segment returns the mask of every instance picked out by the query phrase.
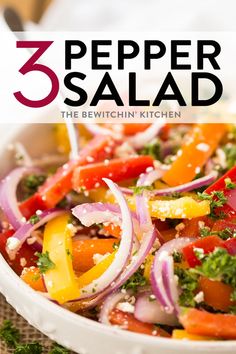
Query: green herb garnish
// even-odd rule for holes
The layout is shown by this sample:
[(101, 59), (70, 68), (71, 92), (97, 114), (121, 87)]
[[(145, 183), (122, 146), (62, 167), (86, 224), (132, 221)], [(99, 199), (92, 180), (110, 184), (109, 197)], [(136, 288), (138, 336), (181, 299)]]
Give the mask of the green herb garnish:
[(0, 329), (0, 337), (7, 345), (7, 346), (15, 348), (18, 343), (20, 339), (20, 334), (17, 328), (14, 327), (11, 321), (7, 320), (5, 320), (2, 325)]
[(156, 160), (162, 160), (161, 153), (161, 143), (159, 139), (154, 139), (154, 140), (144, 146), (144, 147), (140, 152), (141, 155), (147, 155), (151, 156)]
[(133, 190), (134, 195), (139, 195), (141, 194), (146, 190), (150, 191), (153, 190), (153, 186), (134, 186), (136, 187), (131, 187)]
[(205, 192), (197, 194), (200, 200), (208, 200), (210, 203), (210, 212), (209, 216), (214, 219), (220, 219), (225, 217), (225, 214), (221, 211), (220, 213), (216, 213), (216, 209), (224, 206), (227, 201), (227, 197), (225, 196), (223, 191), (214, 191), (210, 193), (212, 194), (205, 193)]
[(175, 263), (180, 263), (182, 262), (183, 256), (180, 252), (176, 251), (174, 251), (172, 255), (173, 259)]
[(236, 300), (236, 276), (235, 278), (236, 270), (236, 257), (229, 254), (225, 249), (221, 248), (216, 248), (212, 253), (205, 255), (200, 256), (202, 265), (193, 268), (189, 270), (193, 274), (201, 275), (214, 280), (221, 281), (226, 284), (232, 286), (233, 290), (231, 296), (231, 300), (234, 301)]
[(43, 348), (39, 343), (35, 342), (33, 343), (21, 344), (17, 345), (16, 350), (15, 348), (14, 354), (39, 354), (43, 353)]
[(52, 348), (49, 353), (50, 354), (69, 354), (70, 351), (67, 349), (56, 343), (54, 343)]
[(182, 291), (179, 298), (179, 303), (181, 306), (190, 307), (194, 307), (196, 303), (194, 299), (195, 295), (195, 292), (198, 287), (198, 275), (193, 273), (192, 273), (190, 269), (185, 269), (177, 267), (175, 269), (175, 273), (178, 277), (178, 283)]
[(135, 293), (137, 292), (139, 286), (140, 287), (144, 286), (147, 284), (147, 280), (146, 279), (143, 275), (143, 271), (140, 267), (127, 281), (123, 284), (122, 289), (131, 290)]
[(40, 219), (38, 215), (34, 215), (30, 217), (29, 222), (30, 224), (34, 225), (40, 221)]
[(37, 265), (41, 274), (45, 274), (47, 271), (55, 268), (55, 263), (51, 260), (49, 256), (49, 252), (47, 250), (45, 253), (41, 253), (37, 252), (36, 255), (38, 258)]
[(236, 188), (236, 184), (232, 182), (233, 181), (229, 178), (227, 178), (223, 181), (225, 181), (225, 185), (227, 189), (232, 190), (230, 189), (235, 189)]

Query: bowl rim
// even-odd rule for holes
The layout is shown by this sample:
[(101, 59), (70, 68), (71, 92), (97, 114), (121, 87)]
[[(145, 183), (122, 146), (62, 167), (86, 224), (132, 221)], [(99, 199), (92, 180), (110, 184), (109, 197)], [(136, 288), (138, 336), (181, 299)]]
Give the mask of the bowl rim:
[[(3, 286), (7, 283), (12, 290), (12, 292), (5, 292), (0, 289), (6, 299), (11, 303), (11, 299), (17, 292), (21, 292), (21, 296), (26, 298), (27, 301), (37, 303), (44, 307), (46, 311), (54, 315), (65, 318), (65, 316), (74, 324), (78, 323), (82, 326), (87, 327), (90, 331), (94, 331), (104, 336), (114, 336), (122, 341), (125, 340), (135, 343), (137, 345), (150, 345), (155, 346), (160, 349), (167, 349), (171, 350), (175, 349), (192, 351), (194, 341), (186, 340), (180, 340), (169, 338), (153, 337), (148, 335), (130, 332), (121, 329), (114, 326), (108, 326), (100, 323), (93, 320), (72, 312), (52, 302), (28, 286), (13, 270), (8, 264), (0, 252), (0, 282), (1, 288), (6, 288)], [(197, 341), (195, 351), (201, 353), (205, 350), (213, 350), (222, 354), (223, 350), (229, 350), (233, 353), (236, 349), (236, 340), (218, 340), (214, 341)], [(3, 137), (1, 144), (5, 146), (5, 143), (11, 143), (12, 137), (16, 135), (16, 132), (21, 133), (25, 128), (21, 126), (19, 130), (19, 126), (12, 130), (7, 136)], [(22, 125), (29, 127), (29, 124)], [(2, 150), (2, 154), (4, 154), (4, 150)]]
[[(139, 344), (149, 344), (156, 345), (162, 348), (171, 349), (178, 347), (178, 349), (186, 350), (187, 349), (191, 350), (193, 347), (193, 341), (187, 340), (180, 340), (168, 338), (154, 337), (148, 335), (130, 332), (123, 330), (119, 328), (102, 324), (93, 320), (72, 312), (52, 302), (39, 293), (28, 286), (13, 270), (0, 253), (0, 282), (3, 286), (5, 282), (4, 278), (8, 278), (8, 281), (15, 290), (14, 294), (20, 291), (22, 296), (26, 297), (27, 301), (38, 303), (44, 307), (46, 311), (61, 317), (65, 318), (65, 315), (71, 321), (75, 323), (77, 322), (81, 325), (83, 325), (89, 329), (98, 332), (103, 335), (113, 335), (117, 336), (121, 339), (127, 339)], [(236, 349), (236, 340), (229, 340), (225, 341), (221, 340), (215, 341), (197, 341), (197, 346), (195, 350), (200, 352), (204, 349), (213, 349), (218, 352), (222, 352), (222, 349)], [(7, 301), (12, 296), (7, 295)]]

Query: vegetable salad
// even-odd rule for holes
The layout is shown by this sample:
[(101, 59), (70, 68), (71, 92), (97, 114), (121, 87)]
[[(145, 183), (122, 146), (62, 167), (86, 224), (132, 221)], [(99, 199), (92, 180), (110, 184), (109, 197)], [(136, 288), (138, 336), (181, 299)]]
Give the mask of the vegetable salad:
[(0, 250), (6, 261), (28, 286), (64, 308), (109, 326), (117, 326), (125, 330), (152, 336), (194, 340), (223, 340), (236, 339), (236, 132), (234, 125), (218, 124), (165, 124), (160, 121), (152, 124), (95, 125), (73, 126), (75, 136), (68, 134), (65, 125), (58, 125), (54, 130), (58, 151), (56, 156), (40, 157), (34, 161), (21, 146), (21, 157), (17, 153), (16, 166), (0, 183), (1, 226), (0, 235)]

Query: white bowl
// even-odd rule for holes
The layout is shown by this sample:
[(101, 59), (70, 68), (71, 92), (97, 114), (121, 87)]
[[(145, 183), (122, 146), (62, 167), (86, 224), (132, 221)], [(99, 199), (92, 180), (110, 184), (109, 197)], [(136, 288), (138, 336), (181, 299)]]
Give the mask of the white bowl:
[[(113, 327), (109, 327), (70, 312), (49, 301), (37, 293), (25, 284), (13, 271), (0, 254), (0, 290), (7, 300), (15, 309), (20, 314), (31, 324), (53, 340), (81, 354), (172, 354), (218, 353), (223, 354), (236, 352), (236, 341), (221, 341), (209, 342), (197, 341), (199, 342), (173, 340), (132, 333)], [(46, 151), (52, 151), (54, 144), (51, 132), (51, 126), (49, 125), (32, 125), (15, 127), (1, 139), (0, 145), (1, 177), (12, 168), (14, 161), (11, 152), (7, 151), (7, 145), (15, 140), (23, 142), (30, 152), (36, 156), (41, 154)], [(1, 132), (5, 127), (1, 126)]]

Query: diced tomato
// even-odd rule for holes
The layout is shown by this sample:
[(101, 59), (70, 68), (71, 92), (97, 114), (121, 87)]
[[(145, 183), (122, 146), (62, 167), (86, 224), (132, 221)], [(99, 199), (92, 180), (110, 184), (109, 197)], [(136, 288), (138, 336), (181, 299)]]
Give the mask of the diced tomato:
[(170, 337), (170, 336), (166, 331), (151, 324), (145, 323), (138, 320), (132, 314), (124, 312), (120, 310), (116, 309), (114, 309), (110, 314), (109, 318), (111, 323), (115, 325), (121, 326), (122, 328), (132, 332), (134, 332), (148, 335), (166, 337)]
[(184, 255), (185, 260), (187, 261), (190, 267), (194, 267), (201, 264), (201, 263), (196, 256), (193, 249), (198, 248), (203, 249), (205, 255), (206, 254), (213, 252), (216, 247), (224, 247), (224, 241), (217, 236), (209, 236), (197, 240), (194, 242), (184, 247), (182, 251)]
[(98, 163), (91, 164), (86, 166), (82, 166), (75, 169), (73, 177), (73, 187), (76, 191), (80, 191), (82, 187), (88, 190), (90, 190), (107, 184), (102, 180), (104, 177), (109, 178), (116, 182), (122, 181), (127, 179), (136, 178), (142, 173), (144, 173), (148, 167), (153, 167), (153, 159), (149, 156), (133, 156), (135, 157), (114, 159), (106, 163), (106, 161)]
[(14, 231), (13, 230), (9, 230), (2, 233), (0, 233), (0, 252), (11, 267), (19, 276), (26, 265), (28, 267), (36, 265), (37, 258), (35, 255), (35, 250), (30, 246), (26, 243), (24, 243), (19, 251), (18, 251), (14, 260), (10, 260), (8, 255), (6, 251), (6, 247), (7, 239), (13, 235)]
[(99, 254), (103, 255), (107, 253), (111, 253), (114, 251), (113, 246), (116, 240), (112, 239), (88, 239), (84, 240), (77, 240), (73, 241), (72, 249), (73, 267), (75, 271), (80, 272), (86, 272), (95, 265), (94, 262), (93, 257), (95, 254)]
[(74, 160), (70, 161), (58, 169), (56, 173), (48, 178), (45, 182), (39, 189), (37, 193), (27, 200), (20, 204), (20, 209), (23, 215), (28, 218), (36, 212), (36, 210), (42, 210), (55, 207), (64, 197), (72, 188), (72, 179), (73, 173), (76, 167), (94, 162), (103, 160), (105, 158), (110, 158), (113, 154), (116, 143), (111, 137), (107, 136), (97, 136), (90, 141), (82, 150), (80, 153), (78, 160)]
[(227, 339), (236, 339), (236, 315), (224, 314), (215, 314), (195, 309), (190, 309), (185, 311), (178, 317), (181, 323), (188, 333), (212, 337)]
[(211, 280), (205, 277), (200, 277), (199, 284), (200, 290), (202, 290), (204, 295), (204, 302), (215, 309), (227, 312), (229, 309), (229, 307), (233, 305), (232, 300), (231, 302), (232, 287), (219, 281)]

